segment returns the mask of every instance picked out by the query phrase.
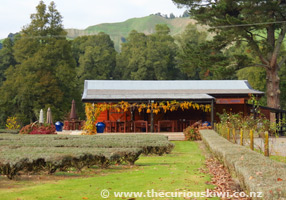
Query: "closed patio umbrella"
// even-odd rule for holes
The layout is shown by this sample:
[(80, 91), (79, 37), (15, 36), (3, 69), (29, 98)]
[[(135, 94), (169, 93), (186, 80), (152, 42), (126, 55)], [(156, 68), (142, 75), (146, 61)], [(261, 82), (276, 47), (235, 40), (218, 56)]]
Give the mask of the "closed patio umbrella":
[(52, 115), (50, 107), (49, 107), (47, 111), (47, 118), (46, 123), (49, 124), (53, 124)]
[(76, 111), (75, 100), (72, 100), (72, 103), (70, 115), (70, 120), (76, 120), (77, 118)]
[(39, 119), (39, 123), (42, 124), (44, 123), (44, 116), (42, 108), (40, 111)]

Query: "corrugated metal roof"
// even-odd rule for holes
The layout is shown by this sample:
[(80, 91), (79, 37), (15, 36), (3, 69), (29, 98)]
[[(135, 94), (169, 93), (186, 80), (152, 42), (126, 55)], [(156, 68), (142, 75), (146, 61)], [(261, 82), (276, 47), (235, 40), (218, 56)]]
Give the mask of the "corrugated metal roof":
[(262, 94), (264, 93), (253, 89), (246, 80), (203, 80), (195, 81), (191, 80), (157, 81), (142, 81), (120, 80), (86, 80), (85, 82), (84, 91), (82, 99), (85, 100), (104, 100), (102, 99), (110, 100), (119, 99), (123, 100), (134, 99), (150, 99), (167, 99), (213, 99), (212, 94)]
[(158, 94), (151, 93), (131, 94), (130, 93), (114, 94), (111, 91), (110, 93), (100, 94), (89, 94), (87, 99), (92, 100), (125, 100), (174, 100), (186, 100), (190, 99), (197, 100), (210, 100), (215, 98), (211, 96), (206, 94), (201, 94), (175, 93), (156, 93)]
[(88, 80), (84, 81), (88, 84), (88, 89), (95, 89), (104, 90), (108, 89), (119, 90), (178, 90), (176, 89), (185, 90), (220, 90), (224, 89), (224, 90), (247, 89), (252, 89), (247, 80), (166, 80), (162, 81), (158, 80), (154, 81), (145, 80), (147, 81), (127, 80)]

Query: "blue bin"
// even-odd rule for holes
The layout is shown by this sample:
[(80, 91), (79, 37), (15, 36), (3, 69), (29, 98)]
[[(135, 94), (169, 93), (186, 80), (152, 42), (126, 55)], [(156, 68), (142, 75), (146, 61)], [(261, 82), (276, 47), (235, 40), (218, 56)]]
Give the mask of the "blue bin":
[(204, 124), (203, 125), (207, 126), (211, 126), (211, 122), (206, 121), (202, 123)]
[(63, 123), (59, 121), (58, 121), (55, 123), (56, 131), (61, 132), (63, 127)]
[(97, 132), (98, 133), (104, 133), (105, 125), (103, 122), (99, 122), (96, 124)]

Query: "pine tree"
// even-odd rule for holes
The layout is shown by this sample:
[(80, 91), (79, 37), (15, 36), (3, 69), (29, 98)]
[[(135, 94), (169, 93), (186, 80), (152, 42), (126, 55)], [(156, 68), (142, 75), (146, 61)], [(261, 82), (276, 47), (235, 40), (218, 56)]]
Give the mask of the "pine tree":
[(48, 7), (41, 0), (39, 4), (36, 8), (37, 12), (31, 15), (31, 23), (27, 26), (23, 28), (19, 38), (15, 43), (13, 50), (17, 64), (8, 68), (6, 72), (6, 80), (1, 88), (2, 97), (1, 98), (1, 108), (5, 110), (6, 115), (19, 115), (24, 124), (37, 119), (38, 113), (41, 108), (46, 108), (51, 107), (54, 119), (61, 119), (69, 109), (71, 100), (77, 96), (76, 87), (75, 61), (72, 56), (70, 42), (66, 40), (66, 33), (63, 28), (61, 15), (57, 10), (53, 1)]
[(266, 69), (267, 91), (267, 106), (274, 108), (280, 108), (280, 95), (281, 93), (279, 85), (280, 81), (279, 70), (285, 64), (286, 58), (285, 54), (281, 51), (286, 31), (286, 10), (285, 1), (275, 1), (271, 0), (267, 1), (247, 0), (238, 1), (230, 0), (211, 1), (197, 0), (172, 0), (180, 6), (188, 6), (191, 16), (200, 23), (209, 26), (211, 31), (216, 32), (215, 40), (219, 40), (227, 45), (230, 45), (239, 42), (246, 41), (249, 48), (260, 61), (260, 63), (251, 63), (251, 66), (257, 66)]

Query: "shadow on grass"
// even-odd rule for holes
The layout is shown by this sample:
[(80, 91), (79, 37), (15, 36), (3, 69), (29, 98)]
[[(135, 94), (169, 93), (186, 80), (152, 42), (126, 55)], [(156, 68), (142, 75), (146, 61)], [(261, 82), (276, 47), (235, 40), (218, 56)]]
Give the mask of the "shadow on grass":
[(23, 174), (19, 176), (15, 176), (14, 180), (10, 180), (5, 176), (0, 176), (0, 189), (6, 189), (19, 188), (25, 186), (33, 185), (37, 183), (41, 184), (46, 183), (56, 182), (61, 180), (79, 178), (86, 178), (98, 176), (104, 176), (117, 173), (121, 173), (129, 170), (136, 169), (140, 166), (138, 165), (122, 165), (114, 166), (114, 165), (104, 169), (94, 166), (93, 166), (89, 168), (85, 168), (81, 171), (78, 171), (74, 168), (70, 168), (65, 171), (59, 171), (53, 174), (42, 173), (38, 174), (31, 174), (29, 175)]
[(162, 166), (168, 166), (175, 163), (139, 163), (135, 165), (140, 166), (157, 166), (155, 165), (159, 166), (157, 165)]

